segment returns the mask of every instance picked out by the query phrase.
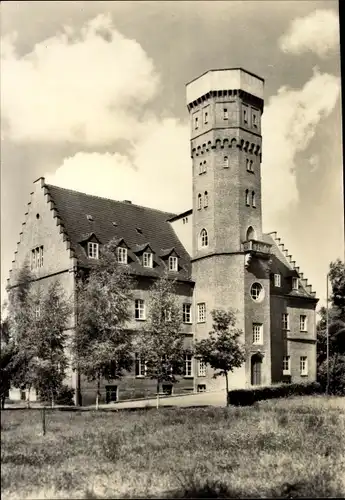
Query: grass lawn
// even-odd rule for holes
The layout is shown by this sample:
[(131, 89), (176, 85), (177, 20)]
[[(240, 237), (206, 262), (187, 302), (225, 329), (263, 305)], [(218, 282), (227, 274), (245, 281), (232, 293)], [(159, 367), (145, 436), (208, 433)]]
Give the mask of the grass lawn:
[(76, 498), (131, 498), (146, 497), (156, 498), (198, 497), (239, 498), (243, 497), (282, 498), (345, 496), (345, 398), (308, 397), (265, 401), (252, 407), (240, 408), (179, 408), (143, 409), (139, 411), (97, 412), (47, 411), (47, 433), (43, 437), (39, 410), (7, 410), (2, 412), (1, 489), (3, 499)]

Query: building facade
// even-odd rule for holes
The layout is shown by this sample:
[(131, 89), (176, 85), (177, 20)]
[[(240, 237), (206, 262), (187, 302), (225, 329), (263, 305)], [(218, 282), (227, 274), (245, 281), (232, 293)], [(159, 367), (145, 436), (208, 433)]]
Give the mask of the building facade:
[[(241, 68), (209, 71), (186, 86), (187, 106), (190, 118), (193, 190), (192, 209), (177, 215), (134, 205), (128, 201), (119, 202), (49, 185), (41, 178), (35, 181), (9, 280), (9, 286), (15, 286), (17, 272), (29, 257), (36, 277), (35, 285), (46, 287), (53, 279), (59, 279), (71, 300), (75, 301), (76, 275), (80, 269), (89, 268), (98, 256), (100, 246), (115, 238), (117, 242), (119, 262), (129, 266), (136, 277), (137, 284), (133, 306), (133, 319), (129, 327), (135, 329), (145, 320), (150, 284), (167, 269), (177, 283), (176, 291), (181, 307), (186, 345), (206, 336), (212, 328), (211, 310), (235, 308), (237, 315), (237, 327), (242, 330), (247, 353), (246, 362), (230, 376), (230, 389), (290, 381), (311, 381), (316, 379), (316, 331), (315, 310), (318, 299), (289, 253), (275, 233), (264, 234), (262, 228), (261, 166), (262, 154), (261, 118), (264, 110), (264, 80)], [(133, 372), (120, 381), (104, 381), (103, 392), (105, 400), (150, 396), (156, 392), (155, 382), (146, 378), (140, 359), (135, 359)], [(184, 377), (173, 387), (164, 387), (165, 391), (198, 391), (224, 389), (224, 380), (212, 378), (212, 369), (187, 356)], [(68, 383), (80, 393), (84, 404), (95, 401), (95, 388), (71, 370)], [(75, 318), (71, 317), (70, 334), (75, 327)]]

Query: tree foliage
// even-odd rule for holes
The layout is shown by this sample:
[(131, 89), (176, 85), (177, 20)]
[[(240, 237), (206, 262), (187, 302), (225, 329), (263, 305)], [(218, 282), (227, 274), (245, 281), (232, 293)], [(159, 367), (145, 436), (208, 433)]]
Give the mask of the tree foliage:
[(150, 297), (148, 308), (147, 321), (140, 331), (136, 340), (136, 349), (145, 363), (146, 371), (146, 375), (152, 379), (157, 381), (157, 394), (160, 390), (160, 385), (164, 382), (176, 383), (178, 381), (177, 376), (184, 374), (185, 359), (185, 355), (192, 351), (185, 346), (184, 337), (181, 330), (181, 325), (182, 321), (181, 310), (178, 300), (174, 292), (175, 288), (175, 284), (166, 273), (152, 284), (150, 290)]
[(245, 360), (245, 349), (239, 339), (243, 334), (242, 330), (235, 327), (236, 323), (236, 317), (235, 312), (231, 310), (227, 311), (217, 309), (211, 311), (213, 322), (213, 330), (209, 332), (209, 337), (195, 342), (195, 353), (198, 358), (205, 363), (210, 365), (215, 371), (214, 378), (221, 376), (225, 376), (227, 394), (228, 392), (228, 374), (242, 365)]
[(116, 253), (116, 243), (112, 241), (103, 247), (99, 259), (91, 270), (87, 278), (78, 282), (77, 291), (77, 322), (76, 331), (72, 345), (74, 356), (74, 366), (91, 381), (97, 381), (97, 397), (96, 404), (98, 405), (101, 378), (112, 379), (120, 378), (125, 370), (130, 370), (133, 361), (131, 351), (132, 334), (126, 327), (132, 315), (131, 307), (132, 303), (132, 284), (127, 268), (117, 262)]
[(328, 309), (328, 327), (329, 349), (329, 362), (327, 365), (327, 310), (324, 306), (319, 310), (320, 318), (317, 327), (317, 356), (318, 378), (319, 381), (325, 388), (327, 384), (327, 371), (329, 368), (329, 392), (335, 394), (345, 394), (345, 268), (344, 263), (339, 260), (330, 264), (329, 276), (331, 284), (331, 290), (330, 303)]

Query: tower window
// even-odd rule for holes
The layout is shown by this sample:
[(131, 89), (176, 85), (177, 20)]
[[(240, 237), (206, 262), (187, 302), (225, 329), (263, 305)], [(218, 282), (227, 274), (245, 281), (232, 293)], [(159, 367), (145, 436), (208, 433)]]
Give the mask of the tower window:
[(245, 108), (243, 111), (243, 117), (244, 123), (247, 123), (248, 122), (247, 115), (247, 111)]
[(252, 207), (256, 208), (256, 202), (255, 193), (256, 192), (252, 191)]
[(127, 264), (127, 248), (122, 247), (118, 247), (117, 250), (117, 256), (118, 262), (123, 264)]
[(250, 291), (252, 299), (257, 302), (261, 302), (263, 300), (264, 296), (264, 290), (261, 284), (259, 283), (253, 283), (253, 284)]
[(254, 128), (257, 128), (257, 117), (256, 113), (253, 112), (252, 115), (252, 123)]
[(208, 245), (208, 234), (206, 230), (207, 229), (202, 229), (201, 233), (200, 234), (200, 243), (201, 247), (207, 247)]
[(40, 268), (38, 267), (43, 267), (43, 251), (44, 247), (43, 246), (37, 247), (31, 251), (31, 269)]
[(246, 188), (245, 195), (246, 206), (250, 206), (249, 195), (249, 190), (247, 189)]
[(201, 323), (206, 321), (206, 304), (204, 303), (198, 303), (197, 306), (197, 319), (198, 323)]
[(198, 195), (198, 209), (199, 211), (202, 207), (202, 197), (200, 193)]
[(229, 168), (229, 160), (228, 156), (224, 156), (223, 163), (223, 167), (225, 168)]
[(204, 124), (207, 124), (208, 122), (208, 112), (205, 112), (204, 115)]
[(208, 207), (208, 193), (209, 192), (205, 191), (204, 196), (204, 208)]
[(196, 131), (198, 128), (198, 117), (195, 117), (194, 124)]
[(206, 173), (207, 168), (206, 165), (206, 159), (203, 163), (203, 168), (202, 172), (205, 173)]
[(262, 344), (263, 342), (263, 325), (258, 323), (253, 323), (253, 344)]
[(229, 109), (225, 108), (223, 110), (223, 118), (224, 120), (228, 120), (228, 110)]
[(305, 315), (300, 315), (300, 331), (302, 332), (306, 332), (307, 330), (307, 316)]
[(287, 330), (289, 330), (289, 314), (287, 313), (283, 313), (282, 316), (282, 329)]
[(246, 165), (247, 171), (252, 172), (253, 172), (253, 161), (247, 158), (246, 161)]
[(99, 246), (98, 243), (92, 242), (88, 242), (88, 257), (94, 259), (98, 259), (99, 250)]
[(199, 167), (199, 173), (198, 171), (199, 175), (203, 173), (203, 166), (202, 162), (200, 162)]

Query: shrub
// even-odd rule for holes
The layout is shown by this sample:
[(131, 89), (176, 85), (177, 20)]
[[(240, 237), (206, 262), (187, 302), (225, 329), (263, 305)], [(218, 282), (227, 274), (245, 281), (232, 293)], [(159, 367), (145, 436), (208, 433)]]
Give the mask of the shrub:
[(317, 382), (313, 382), (309, 383), (302, 383), (282, 384), (264, 387), (259, 387), (251, 389), (242, 389), (229, 391), (228, 396), (229, 404), (237, 406), (248, 406), (252, 405), (257, 401), (275, 398), (280, 398), (284, 397), (308, 395), (314, 394), (322, 392), (322, 386)]

